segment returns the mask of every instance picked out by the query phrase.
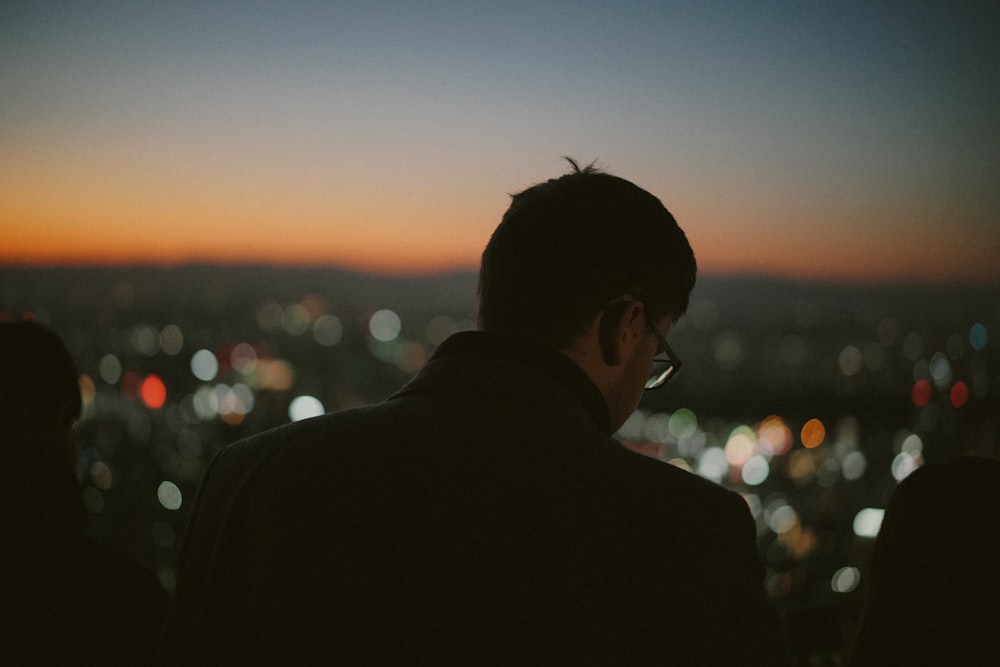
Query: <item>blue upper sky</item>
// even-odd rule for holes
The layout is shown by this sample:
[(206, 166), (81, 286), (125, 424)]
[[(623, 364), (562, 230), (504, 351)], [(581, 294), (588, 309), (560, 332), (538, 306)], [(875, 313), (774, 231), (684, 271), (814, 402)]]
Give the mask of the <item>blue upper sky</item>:
[(24, 240), (41, 227), (88, 227), (93, 235), (148, 214), (164, 243), (240, 218), (262, 249), (290, 219), (314, 245), (324, 229), (337, 228), (345, 250), (329, 239), (331, 262), (370, 247), (372, 255), (442, 255), (423, 263), (470, 264), (504, 208), (506, 193), (562, 172), (561, 154), (592, 160), (658, 194), (687, 230), (705, 267), (722, 271), (1000, 278), (994, 259), (1000, 240), (1000, 12), (988, 3), (754, 2), (479, 3), (469, 2), (66, 2), (6, 2), (0, 8), (0, 213)]

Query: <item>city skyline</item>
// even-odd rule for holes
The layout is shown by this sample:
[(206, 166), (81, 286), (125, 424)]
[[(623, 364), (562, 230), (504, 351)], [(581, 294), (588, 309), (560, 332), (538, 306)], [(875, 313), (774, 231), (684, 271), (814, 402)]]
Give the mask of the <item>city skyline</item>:
[(751, 273), (814, 279), (996, 282), (1000, 274), (994, 255), (1000, 244), (1000, 196), (992, 180), (1000, 165), (1000, 53), (995, 39), (999, 10), (931, 2), (913, 6), (702, 3), (510, 5), (291, 3), (270, 7), (228, 2), (41, 5), (17, 1), (0, 8), (0, 222), (3, 228), (0, 265), (243, 263), (332, 265), (387, 274), (426, 273), (474, 267), (512, 192), (565, 172), (562, 154), (602, 166), (657, 194), (686, 230), (705, 273)]

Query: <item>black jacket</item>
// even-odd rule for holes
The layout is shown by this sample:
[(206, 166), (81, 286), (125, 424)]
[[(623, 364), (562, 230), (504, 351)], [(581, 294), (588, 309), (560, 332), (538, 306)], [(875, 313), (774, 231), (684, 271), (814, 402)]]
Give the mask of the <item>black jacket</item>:
[(772, 664), (781, 660), (775, 615), (764, 598), (752, 518), (739, 495), (669, 465), (631, 453), (612, 440), (606, 407), (597, 389), (577, 366), (560, 354), (484, 333), (463, 333), (449, 339), (413, 381), (384, 403), (287, 425), (233, 445), (217, 455), (204, 480), (184, 544), (174, 607), (165, 635), (165, 662), (325, 662), (329, 664)]

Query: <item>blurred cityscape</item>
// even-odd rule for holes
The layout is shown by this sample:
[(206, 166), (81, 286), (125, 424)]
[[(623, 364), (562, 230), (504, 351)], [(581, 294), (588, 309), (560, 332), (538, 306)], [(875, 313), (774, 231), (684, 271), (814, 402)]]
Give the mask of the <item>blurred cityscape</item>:
[[(688, 312), (669, 337), (685, 368), (665, 389), (651, 393), (617, 435), (626, 447), (682, 467), (742, 493), (757, 520), (760, 550), (767, 565), (767, 590), (781, 610), (833, 607), (849, 632), (864, 592), (866, 564), (885, 504), (896, 483), (921, 464), (968, 453), (1000, 458), (1000, 291), (997, 286), (841, 285), (760, 278), (702, 276)], [(169, 268), (0, 268), (0, 319), (32, 317), (51, 325), (65, 340), (78, 365), (85, 407), (79, 427), (80, 473), (93, 534), (133, 551), (172, 590), (178, 549), (201, 475), (217, 450), (239, 438), (282, 423), (385, 398), (412, 376), (451, 332), (474, 327), (476, 277), (471, 273), (404, 279), (380, 278), (327, 269), (204, 266)]]

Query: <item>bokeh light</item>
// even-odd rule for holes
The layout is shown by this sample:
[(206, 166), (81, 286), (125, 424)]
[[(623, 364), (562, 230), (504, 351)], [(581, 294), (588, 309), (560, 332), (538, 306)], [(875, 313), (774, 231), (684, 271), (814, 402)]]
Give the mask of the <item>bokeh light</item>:
[(326, 411), (323, 405), (316, 397), (308, 395), (301, 395), (294, 398), (289, 404), (288, 413), (289, 418), (294, 422), (322, 415)]
[(133, 371), (126, 371), (122, 376), (120, 385), (123, 395), (130, 400), (134, 401), (139, 399), (141, 394), (141, 389), (143, 380), (138, 374)]
[(313, 335), (316, 341), (321, 345), (328, 347), (336, 345), (341, 342), (343, 335), (343, 326), (339, 318), (330, 314), (324, 314), (316, 319), (313, 325)]
[(950, 393), (950, 400), (953, 407), (958, 408), (964, 407), (968, 401), (969, 397), (969, 389), (966, 383), (962, 381), (957, 381), (952, 387)]
[(862, 452), (856, 450), (850, 452), (845, 455), (842, 463), (842, 473), (845, 479), (849, 481), (854, 481), (860, 479), (864, 474), (867, 468), (867, 462), (866, 458)]
[(893, 478), (897, 481), (901, 481), (907, 477), (918, 468), (922, 465), (922, 458), (919, 454), (915, 455), (909, 452), (903, 451), (896, 455), (891, 465), (891, 473)]
[(182, 330), (176, 324), (170, 324), (163, 328), (160, 333), (159, 338), (160, 349), (166, 354), (172, 356), (179, 354), (183, 347), (184, 337)]
[(760, 455), (754, 455), (748, 459), (746, 463), (742, 466), (741, 475), (742, 479), (745, 484), (752, 486), (760, 485), (768, 478), (770, 471), (769, 464), (766, 458)]
[(394, 340), (400, 335), (402, 326), (400, 318), (394, 311), (387, 309), (379, 309), (371, 317), (369, 321), (369, 331), (374, 339), (381, 342), (389, 342)]
[(88, 374), (84, 374), (78, 377), (78, 383), (81, 397), (82, 405), (85, 408), (92, 404), (96, 396), (97, 390), (93, 380)]
[(288, 361), (277, 359), (260, 359), (257, 364), (253, 376), (250, 380), (255, 387), (279, 392), (288, 390), (293, 386), (295, 375), (294, 369)]
[(295, 336), (303, 334), (309, 329), (310, 323), (310, 316), (308, 308), (304, 305), (300, 303), (289, 304), (283, 311), (282, 316), (282, 327), (286, 333)]
[(746, 426), (740, 426), (733, 430), (729, 437), (725, 446), (725, 456), (728, 463), (733, 466), (739, 467), (744, 465), (754, 454), (756, 441), (753, 430)]
[(98, 370), (101, 379), (108, 384), (116, 384), (120, 379), (123, 371), (122, 366), (119, 360), (114, 354), (108, 353), (102, 357), (99, 363)]
[(861, 574), (858, 568), (849, 566), (840, 568), (836, 571), (831, 579), (831, 589), (837, 593), (849, 593), (857, 588), (861, 579)]
[(253, 372), (257, 364), (257, 353), (253, 346), (245, 342), (241, 342), (234, 346), (230, 353), (230, 364), (233, 369), (242, 374), (249, 374)]
[(937, 352), (932, 357), (929, 363), (929, 370), (935, 386), (941, 390), (951, 384), (952, 380), (952, 369), (948, 356), (941, 352)]
[(760, 424), (757, 430), (757, 436), (759, 440), (769, 451), (771, 455), (779, 456), (789, 451), (792, 445), (792, 435), (791, 431), (783, 419), (777, 416), (772, 415), (764, 419)]
[(164, 383), (157, 375), (153, 374), (148, 376), (142, 381), (141, 390), (141, 397), (144, 404), (151, 409), (159, 409), (163, 407), (167, 397), (167, 391)]
[(193, 374), (197, 379), (206, 382), (213, 380), (218, 373), (219, 367), (218, 361), (215, 355), (210, 350), (204, 349), (200, 349), (192, 355), (190, 367)]
[(826, 430), (824, 425), (821, 420), (814, 418), (807, 421), (803, 426), (800, 433), (801, 440), (804, 446), (808, 448), (815, 448), (820, 446), (823, 442), (826, 436)]
[(159, 337), (159, 333), (154, 327), (147, 325), (140, 325), (133, 328), (130, 333), (130, 340), (131, 346), (135, 352), (143, 356), (152, 357), (160, 350)]
[(864, 360), (861, 352), (855, 345), (848, 345), (841, 350), (838, 359), (839, 368), (842, 374), (846, 376), (854, 376), (862, 370)]
[(789, 505), (781, 502), (778, 506), (768, 510), (765, 515), (768, 527), (776, 534), (782, 534), (790, 531), (799, 524), (799, 518), (797, 512)]
[(933, 388), (928, 380), (920, 379), (915, 382), (911, 390), (911, 398), (914, 405), (918, 407), (922, 407), (928, 404), (932, 396)]
[(725, 476), (728, 471), (729, 465), (724, 450), (719, 447), (710, 447), (703, 450), (700, 455), (696, 466), (697, 474), (708, 479), (718, 482)]
[(674, 439), (679, 440), (692, 437), (698, 431), (698, 424), (697, 417), (692, 410), (686, 408), (682, 408), (673, 412), (670, 416), (668, 422), (668, 430), (670, 434)]
[(171, 481), (162, 481), (157, 489), (157, 498), (162, 507), (168, 510), (175, 511), (181, 508), (183, 501), (182, 493), (179, 487)]
[(987, 328), (981, 323), (977, 322), (971, 326), (969, 337), (969, 343), (973, 350), (982, 351), (986, 346), (989, 338)]
[(867, 538), (873, 538), (878, 535), (884, 516), (884, 509), (874, 508), (866, 508), (859, 511), (855, 516), (853, 523), (853, 530), (856, 536)]

